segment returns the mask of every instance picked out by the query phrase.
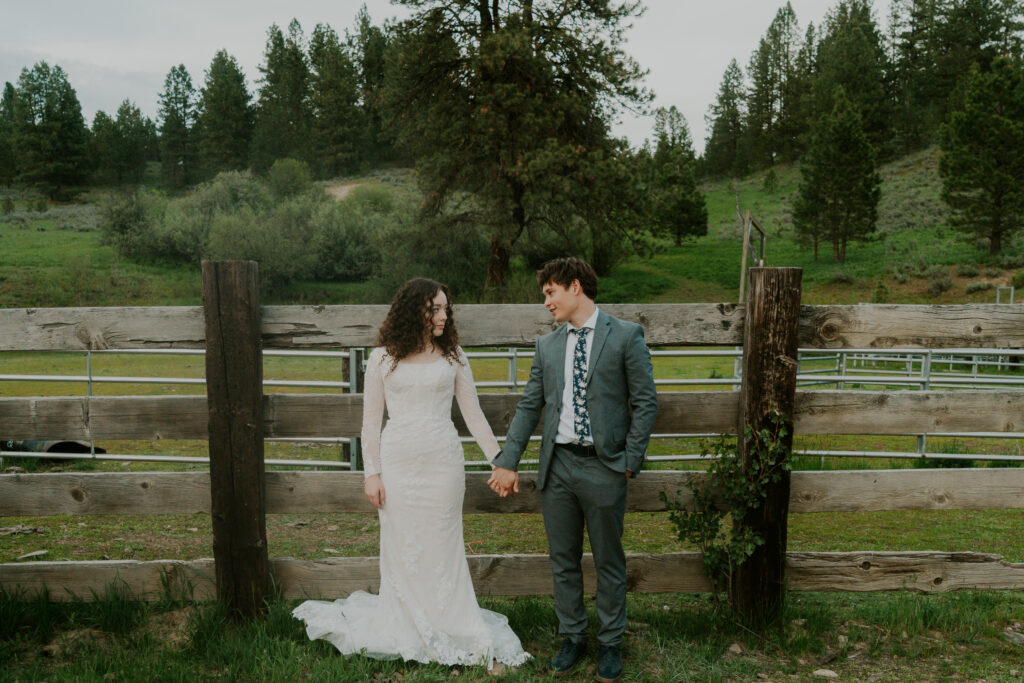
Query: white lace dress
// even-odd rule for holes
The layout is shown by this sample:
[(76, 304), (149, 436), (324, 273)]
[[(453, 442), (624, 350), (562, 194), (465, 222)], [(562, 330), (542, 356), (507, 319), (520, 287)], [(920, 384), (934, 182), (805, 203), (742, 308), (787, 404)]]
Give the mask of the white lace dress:
[[(529, 658), (503, 615), (478, 607), (466, 559), (462, 525), (462, 510), (465, 487), (464, 454), (450, 415), (453, 394), (473, 436), (490, 461), (498, 453), (498, 445), (480, 408), (467, 359), (459, 349), (461, 365), (442, 359), (429, 364), (399, 363), (392, 371), (392, 361), (380, 347), (369, 355), (365, 379), (362, 442), (366, 477), (380, 473), (386, 500), (380, 512), (380, 595), (357, 591), (344, 600), (303, 602), (292, 613), (306, 623), (309, 639), (325, 639), (345, 655), (357, 653), (380, 659), (398, 658), (451, 665), (521, 664)], [(381, 432), (385, 401), (389, 418)]]

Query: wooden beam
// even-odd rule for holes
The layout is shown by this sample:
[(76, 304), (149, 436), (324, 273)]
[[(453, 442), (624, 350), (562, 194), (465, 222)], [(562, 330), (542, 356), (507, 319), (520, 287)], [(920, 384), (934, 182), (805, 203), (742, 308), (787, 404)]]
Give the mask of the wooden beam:
[[(1024, 563), (1009, 563), (997, 555), (966, 552), (896, 552), (792, 552), (787, 555), (788, 589), (798, 591), (821, 591), (868, 592), (905, 590), (934, 593), (962, 590), (1024, 590)], [(215, 598), (213, 559), (188, 561), (168, 560), (147, 561), (33, 562), (0, 565), (0, 589), (28, 598), (46, 589), (52, 602), (91, 601), (103, 595), (108, 585), (119, 583), (137, 599), (154, 602), (169, 594), (172, 598), (205, 601)], [(285, 599), (336, 599), (359, 589), (376, 592), (379, 587), (379, 568), (376, 556), (309, 560), (279, 558), (271, 560), (272, 574)], [(499, 596), (550, 595), (552, 588), (550, 564), (547, 555), (471, 555), (467, 558), (477, 595)], [(697, 593), (711, 590), (702, 570), (699, 552), (681, 552), (661, 554), (627, 554), (627, 581), (631, 593)], [(592, 557), (587, 553), (583, 559), (585, 590), (592, 595), (595, 585)]]
[[(1024, 305), (972, 304), (944, 306), (878, 304), (859, 306), (801, 306), (800, 346), (818, 348), (895, 348), (1024, 347)], [(203, 316), (201, 307), (111, 307), (83, 308), (0, 309), (0, 351), (162, 348), (204, 348)], [(377, 332), (387, 306), (267, 306), (262, 309), (264, 346), (268, 348), (324, 348), (375, 345)], [(644, 325), (649, 346), (741, 344), (745, 306), (725, 302), (721, 304), (606, 304), (601, 307), (615, 316)], [(455, 307), (462, 343), (467, 346), (533, 346), (536, 337), (555, 328), (549, 313), (542, 306), (527, 304), (481, 305), (466, 304)]]
[[(967, 431), (1016, 432), (1024, 430), (1024, 390), (893, 392), (846, 391), (798, 391), (796, 395), (795, 432), (805, 434), (908, 434)], [(208, 413), (205, 396), (126, 396), (122, 397), (46, 397), (0, 398), (0, 433), (5, 439), (24, 440), (74, 439), (83, 440), (164, 439), (208, 439)], [(360, 435), (362, 396), (341, 394), (273, 394), (264, 396), (264, 433), (266, 437), (350, 437)], [(694, 392), (659, 392), (659, 413), (654, 433), (733, 433), (736, 428), (739, 393), (722, 391)], [(505, 434), (521, 394), (481, 393), (480, 404), (495, 434)], [(455, 405), (452, 414), (461, 435), (470, 435)]]
[(906, 590), (929, 593), (948, 592), (958, 590), (1024, 590), (1024, 563), (1008, 563), (999, 555), (968, 552), (899, 552), (798, 553), (790, 553), (787, 557), (790, 587), (794, 590), (809, 591), (847, 591), (864, 592)]
[(729, 588), (732, 605), (749, 620), (759, 623), (775, 622), (780, 618), (784, 602), (788, 515), (790, 494), (790, 473), (785, 463), (792, 448), (798, 351), (798, 336), (802, 274), (800, 268), (751, 268), (748, 274), (749, 285), (743, 347), (743, 369), (737, 430), (737, 448), (742, 467), (741, 477), (758, 486), (760, 495), (745, 503), (745, 511), (734, 515), (734, 528), (752, 532), (761, 541), (746, 560), (734, 570)]
[[(885, 510), (955, 510), (1024, 509), (1024, 468), (942, 469), (912, 469), (900, 470), (792, 472), (790, 511), (795, 513), (880, 511)], [(130, 515), (210, 513), (209, 474), (202, 472), (160, 472), (138, 473), (94, 473), (0, 474), (0, 517), (109, 514)], [(373, 513), (363, 494), (361, 473), (273, 471), (265, 473), (267, 512), (273, 514)], [(467, 472), (463, 513), (541, 513), (535, 473), (525, 470), (521, 475), (521, 494), (501, 500), (486, 487), (487, 472)], [(659, 493), (675, 497), (688, 510), (693, 503), (687, 480), (704, 475), (696, 471), (644, 471), (630, 483), (626, 507), (629, 512), (665, 511)]]
[(257, 264), (253, 261), (203, 261), (202, 266), (206, 340), (206, 377), (209, 436), (211, 510), (218, 599), (235, 615), (250, 618), (265, 612), (270, 576), (265, 517), (266, 505), (264, 466), (263, 372)]

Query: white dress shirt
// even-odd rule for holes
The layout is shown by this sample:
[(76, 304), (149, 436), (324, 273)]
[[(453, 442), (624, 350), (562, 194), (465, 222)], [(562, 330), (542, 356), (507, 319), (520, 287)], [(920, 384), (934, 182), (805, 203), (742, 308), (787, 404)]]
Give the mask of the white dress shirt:
[[(573, 361), (578, 337), (570, 331), (577, 329), (571, 323), (567, 323), (566, 348), (564, 370), (564, 375), (565, 380), (562, 397), (562, 404), (558, 428), (555, 443), (581, 443), (575, 432), (572, 394), (573, 390)], [(590, 353), (593, 346), (594, 333), (599, 313), (597, 308), (582, 326), (583, 332), (586, 336), (585, 361), (585, 367), (589, 370)], [(581, 442), (585, 445), (591, 445), (592, 441)], [(591, 437), (593, 431), (591, 426)]]

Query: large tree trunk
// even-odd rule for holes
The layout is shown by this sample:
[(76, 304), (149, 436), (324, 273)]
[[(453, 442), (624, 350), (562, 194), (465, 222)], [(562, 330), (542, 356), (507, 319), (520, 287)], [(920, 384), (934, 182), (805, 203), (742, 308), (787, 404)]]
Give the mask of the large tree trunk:
[(490, 254), (487, 275), (484, 287), (485, 291), (495, 289), (502, 290), (505, 285), (505, 281), (509, 270), (511, 245), (506, 245), (499, 235), (491, 240)]

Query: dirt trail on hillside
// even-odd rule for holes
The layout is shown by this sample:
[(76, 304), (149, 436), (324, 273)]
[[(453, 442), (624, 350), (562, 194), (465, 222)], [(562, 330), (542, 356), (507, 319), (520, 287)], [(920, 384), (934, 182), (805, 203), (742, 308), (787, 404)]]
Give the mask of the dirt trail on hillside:
[(366, 183), (358, 182), (346, 182), (328, 186), (325, 189), (326, 193), (330, 195), (338, 201), (343, 200), (351, 191)]

